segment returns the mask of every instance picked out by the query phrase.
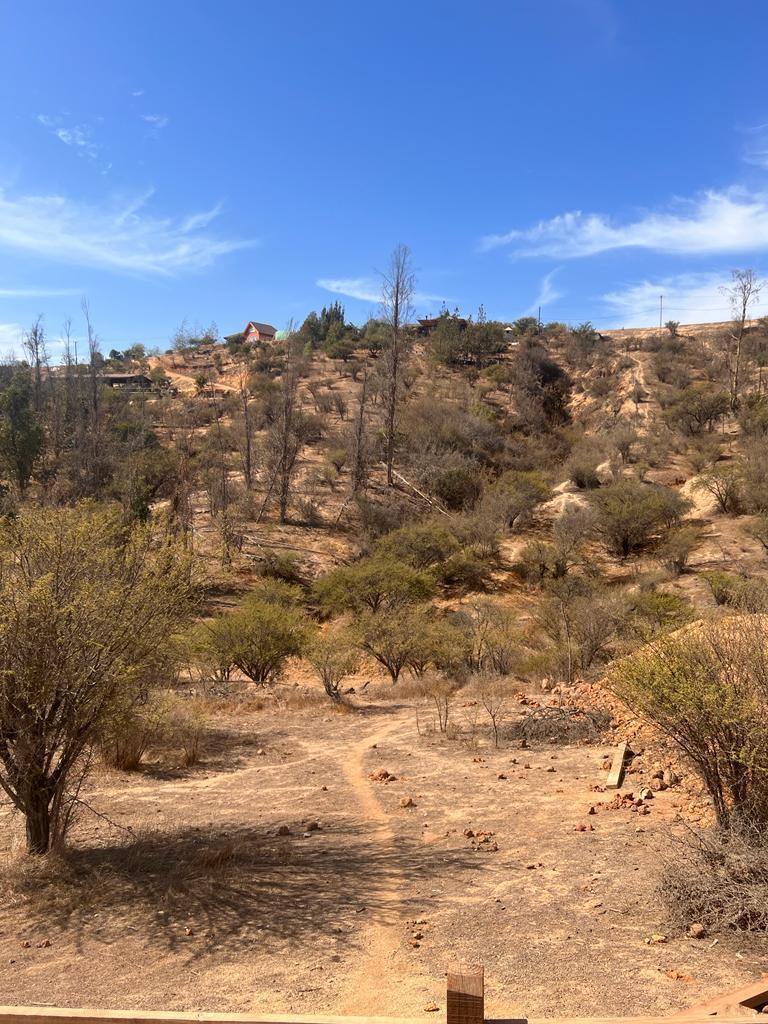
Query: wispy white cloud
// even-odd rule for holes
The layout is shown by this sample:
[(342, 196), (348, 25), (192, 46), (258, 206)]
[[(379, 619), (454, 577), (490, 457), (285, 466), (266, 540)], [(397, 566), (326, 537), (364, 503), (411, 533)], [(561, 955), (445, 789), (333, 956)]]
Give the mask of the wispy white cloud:
[(555, 287), (553, 282), (555, 276), (561, 268), (557, 267), (544, 276), (540, 283), (539, 292), (531, 305), (526, 311), (526, 315), (532, 315), (537, 313), (539, 307), (545, 307), (563, 297), (565, 293), (560, 291)]
[(679, 200), (668, 210), (647, 212), (637, 219), (625, 224), (614, 224), (605, 214), (585, 214), (580, 211), (568, 212), (525, 229), (515, 229), (504, 234), (487, 236), (480, 241), (480, 249), (486, 251), (500, 247), (511, 247), (515, 256), (547, 256), (561, 259), (582, 257), (617, 249), (632, 247), (677, 254), (696, 254), (761, 251), (768, 248), (768, 192), (751, 192), (739, 186), (722, 191), (711, 190), (691, 200)]
[[(318, 287), (336, 294), (366, 302), (380, 303), (382, 296), (381, 280), (374, 277), (360, 277), (358, 278), (334, 279), (323, 278), (316, 281)], [(447, 301), (443, 296), (417, 292), (413, 296), (415, 302), (424, 304)]]
[(763, 123), (740, 129), (746, 137), (746, 142), (742, 155), (746, 163), (763, 168), (768, 170), (768, 123)]
[(141, 115), (141, 119), (147, 123), (153, 128), (159, 130), (165, 128), (169, 124), (170, 119), (167, 115), (159, 114), (147, 114)]
[(92, 141), (90, 130), (86, 125), (78, 125), (66, 126), (60, 117), (52, 117), (48, 115), (40, 114), (37, 118), (38, 122), (53, 133), (61, 142), (80, 151), (91, 158), (97, 158), (100, 147)]
[[(683, 323), (697, 323), (727, 320), (730, 316), (729, 301), (723, 290), (730, 287), (732, 282), (729, 272), (717, 272), (681, 274), (654, 280), (643, 280), (604, 294), (602, 298), (610, 317), (615, 317), (614, 326), (652, 326), (659, 323), (660, 296), (663, 296), (663, 321), (674, 320)], [(764, 315), (765, 310), (757, 303), (754, 307), (754, 316)], [(768, 293), (763, 299), (768, 300)]]
[(131, 96), (135, 98), (138, 98), (144, 95), (144, 91), (143, 89), (139, 89), (131, 92)]
[(21, 325), (16, 323), (0, 323), (0, 354), (7, 354), (12, 352), (18, 348), (20, 348), (23, 334), (23, 329)]
[(81, 295), (82, 289), (60, 288), (0, 288), (0, 298), (25, 298), (48, 297), (59, 297)]
[(115, 200), (103, 205), (84, 204), (60, 195), (11, 196), (0, 189), (0, 247), (13, 251), (29, 253), (60, 263), (130, 272), (168, 275), (210, 266), (218, 257), (256, 243), (216, 237), (204, 230), (219, 212), (219, 207), (176, 220), (153, 215), (146, 208), (152, 193), (146, 192), (131, 199)]
[(381, 285), (374, 278), (332, 279), (325, 278), (317, 280), (316, 285), (324, 290), (347, 297), (363, 301), (375, 303), (381, 301)]

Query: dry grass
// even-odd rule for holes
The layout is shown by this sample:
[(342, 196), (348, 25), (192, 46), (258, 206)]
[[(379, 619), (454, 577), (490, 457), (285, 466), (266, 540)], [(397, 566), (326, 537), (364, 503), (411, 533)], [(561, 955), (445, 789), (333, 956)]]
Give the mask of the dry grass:
[(706, 831), (688, 830), (673, 844), (662, 875), (660, 891), (674, 923), (683, 928), (697, 921), (710, 930), (768, 932), (768, 843), (764, 834), (756, 829), (726, 831), (714, 828)]
[(505, 738), (563, 744), (570, 744), (580, 742), (596, 742), (603, 737), (611, 721), (611, 716), (605, 711), (566, 705), (561, 707), (538, 707), (505, 726), (504, 733)]

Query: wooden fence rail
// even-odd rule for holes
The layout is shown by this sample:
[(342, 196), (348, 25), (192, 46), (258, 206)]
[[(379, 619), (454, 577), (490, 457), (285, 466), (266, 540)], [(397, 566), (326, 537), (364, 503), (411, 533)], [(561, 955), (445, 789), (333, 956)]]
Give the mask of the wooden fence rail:
[[(307, 1015), (229, 1013), (72, 1009), (43, 1006), (0, 1007), (0, 1024), (424, 1024), (425, 1018), (401, 1018), (362, 1016)], [(684, 1024), (712, 1024), (712, 1018), (717, 1016), (718, 1024), (744, 1024), (745, 1017), (758, 1017), (768, 1009), (768, 978), (718, 996), (701, 1005), (667, 1017), (530, 1018), (521, 1015), (497, 1020), (493, 1024), (668, 1024), (672, 1020)], [(446, 1024), (484, 1024), (484, 971), (482, 966), (470, 966), (462, 964), (450, 968), (447, 974), (446, 1007)]]

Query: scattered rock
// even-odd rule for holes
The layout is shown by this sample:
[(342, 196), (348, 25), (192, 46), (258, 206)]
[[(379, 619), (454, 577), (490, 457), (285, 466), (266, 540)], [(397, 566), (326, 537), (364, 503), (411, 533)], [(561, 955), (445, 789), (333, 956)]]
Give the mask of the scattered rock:
[(545, 770), (549, 773), (554, 773), (556, 772), (556, 768), (554, 766), (550, 766)]
[(389, 782), (396, 781), (396, 777), (384, 768), (378, 768), (371, 773), (369, 777), (371, 781), (388, 783)]
[(503, 773), (499, 773), (498, 776), (497, 776), (499, 780), (507, 780), (507, 775)]
[(415, 807), (416, 805), (412, 797), (408, 796), (401, 798), (399, 803), (401, 808), (408, 808)]
[(320, 829), (320, 825), (318, 821), (312, 820), (307, 823), (306, 828), (308, 832), (318, 831)]
[(290, 830), (289, 825), (283, 824), (277, 827), (276, 834), (279, 836), (285, 836), (290, 835)]
[(439, 1006), (434, 1003), (428, 1003), (424, 1008), (424, 1012), (439, 1012)]
[(687, 932), (689, 937), (697, 939), (702, 939), (706, 937), (707, 933), (705, 926), (699, 922), (695, 922), (690, 925)]
[(668, 938), (665, 934), (657, 933), (653, 933), (651, 936), (645, 939), (645, 943), (649, 945), (654, 944), (664, 944), (668, 942)]
[(675, 969), (668, 969), (663, 971), (664, 975), (672, 980), (681, 981), (690, 984), (695, 980), (690, 976)]

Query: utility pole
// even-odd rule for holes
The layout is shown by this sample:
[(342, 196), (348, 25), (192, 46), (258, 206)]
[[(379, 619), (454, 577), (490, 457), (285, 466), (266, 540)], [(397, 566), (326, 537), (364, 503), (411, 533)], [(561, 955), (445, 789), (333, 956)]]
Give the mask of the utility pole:
[(538, 308), (537, 327), (537, 334), (541, 333), (541, 308), (540, 304)]

